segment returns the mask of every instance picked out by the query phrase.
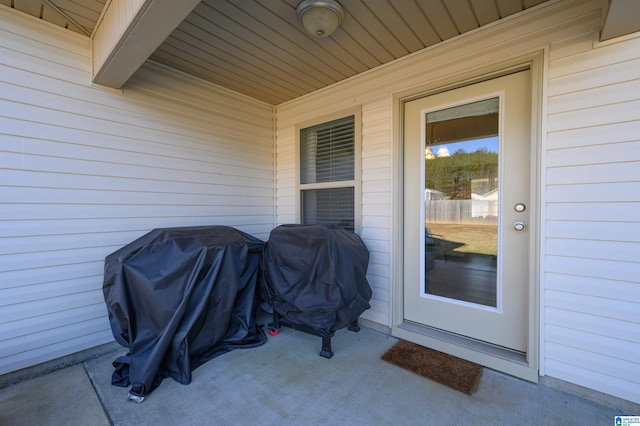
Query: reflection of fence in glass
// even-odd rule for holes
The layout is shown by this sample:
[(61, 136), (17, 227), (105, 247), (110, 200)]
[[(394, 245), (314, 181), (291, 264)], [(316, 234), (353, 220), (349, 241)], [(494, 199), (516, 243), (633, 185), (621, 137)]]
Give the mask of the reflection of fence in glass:
[(425, 203), (425, 209), (426, 221), (429, 223), (448, 223), (471, 224), (497, 224), (498, 214), (498, 200), (427, 200)]

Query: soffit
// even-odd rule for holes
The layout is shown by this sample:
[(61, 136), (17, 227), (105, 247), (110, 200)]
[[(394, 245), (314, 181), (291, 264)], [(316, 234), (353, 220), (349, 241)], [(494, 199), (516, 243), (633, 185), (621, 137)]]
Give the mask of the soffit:
[(404, 56), (545, 2), (540, 0), (341, 0), (346, 15), (343, 23), (330, 37), (316, 38), (308, 35), (298, 22), (295, 8), (301, 0), (203, 0), (151, 56), (153, 60), (268, 103), (276, 105), (348, 78)]
[(78, 33), (90, 36), (99, 18), (107, 0), (0, 0), (0, 4), (16, 9), (30, 15)]
[[(203, 0), (154, 52), (151, 59), (168, 66), (273, 105), (282, 103), (377, 67), (394, 60), (535, 6), (548, 0), (340, 0), (346, 12), (343, 24), (330, 37), (316, 38), (308, 35), (298, 22), (295, 9), (300, 0)], [(107, 0), (0, 0), (0, 3), (85, 35), (92, 34)]]

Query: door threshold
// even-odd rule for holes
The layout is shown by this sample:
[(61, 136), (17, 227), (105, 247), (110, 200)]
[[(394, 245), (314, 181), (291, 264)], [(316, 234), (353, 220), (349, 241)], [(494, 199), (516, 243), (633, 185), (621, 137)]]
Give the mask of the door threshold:
[(477, 363), (489, 368), (533, 382), (538, 383), (538, 370), (530, 365), (526, 353), (519, 352), (442, 330), (403, 320), (398, 326), (393, 328), (392, 333), (395, 337), (401, 338), (433, 349)]
[(464, 347), (471, 350), (484, 353), (493, 356), (498, 357), (511, 362), (516, 362), (527, 366), (526, 354), (521, 352), (505, 348), (453, 333), (438, 329), (407, 321), (404, 321), (399, 327), (412, 332), (418, 333), (440, 340)]

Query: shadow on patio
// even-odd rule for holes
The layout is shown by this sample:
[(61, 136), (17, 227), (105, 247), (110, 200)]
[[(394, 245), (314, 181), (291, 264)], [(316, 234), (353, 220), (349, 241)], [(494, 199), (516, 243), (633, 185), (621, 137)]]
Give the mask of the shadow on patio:
[(233, 351), (209, 361), (194, 371), (192, 384), (185, 386), (167, 378), (141, 405), (127, 400), (127, 389), (110, 385), (112, 362), (123, 350), (105, 355), (42, 377), (23, 382), (0, 391), (0, 425), (52, 425), (56, 424), (109, 425), (204, 425), (298, 425), (319, 424), (364, 425), (386, 424), (421, 425), (474, 424), (478, 425), (519, 424), (537, 425), (612, 424), (614, 416), (624, 413), (550, 388), (525, 382), (485, 368), (474, 395), (469, 396), (384, 362), (379, 357), (395, 343), (396, 339), (363, 326), (359, 334), (340, 329), (332, 340), (335, 356), (329, 360), (318, 356), (321, 345), (320, 337), (285, 328), (262, 347)]

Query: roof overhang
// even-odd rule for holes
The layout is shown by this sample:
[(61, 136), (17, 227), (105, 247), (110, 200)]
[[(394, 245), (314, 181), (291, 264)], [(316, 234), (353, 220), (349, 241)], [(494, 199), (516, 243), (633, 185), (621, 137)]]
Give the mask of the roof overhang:
[(138, 2), (137, 8), (131, 6), (132, 2), (125, 0), (111, 0), (106, 6), (92, 38), (92, 82), (114, 88), (120, 88), (150, 56), (157, 48), (200, 2), (200, 0), (147, 0)]
[(604, 13), (604, 20), (601, 31), (600, 41), (605, 41), (610, 39), (640, 31), (640, 1), (636, 0), (609, 0)]
[[(205, 74), (204, 79), (238, 90), (264, 82), (260, 87), (263, 92), (272, 86), (290, 89), (289, 97), (300, 95), (294, 89), (302, 92), (311, 90), (362, 70), (348, 68), (359, 63), (356, 57), (372, 53), (355, 49), (348, 32), (352, 32), (369, 45), (375, 41), (370, 34), (377, 21), (360, 18), (366, 13), (345, 2), (347, 8), (352, 7), (350, 18), (345, 21), (344, 29), (332, 40), (317, 41), (300, 34), (295, 22), (290, 22), (297, 0), (288, 0), (284, 3), (249, 3), (251, 8), (244, 3), (191, 0), (107, 0), (92, 34), (92, 82), (114, 88), (121, 88), (143, 63), (150, 57), (202, 78), (197, 72), (204, 70), (211, 71), (214, 77)], [(640, 31), (640, 0), (599, 0), (602, 5), (601, 41)], [(318, 58), (318, 64), (312, 63), (314, 68), (329, 70), (329, 65), (337, 67), (334, 74), (309, 89), (308, 80), (300, 81), (298, 74), (306, 75), (304, 66), (310, 57)], [(358, 34), (356, 24), (365, 26), (370, 33)], [(379, 5), (378, 19), (382, 20), (386, 9)], [(404, 25), (396, 23), (395, 30), (403, 35)], [(543, 0), (533, 0), (529, 3), (542, 6)], [(423, 41), (415, 50), (434, 42)], [(292, 82), (282, 80), (292, 76), (299, 79)], [(292, 66), (286, 62), (292, 58), (298, 60)], [(283, 100), (264, 98), (275, 104)], [(226, 86), (230, 81), (243, 87)], [(246, 95), (260, 96), (248, 89)], [(218, 64), (227, 65), (217, 72)], [(239, 83), (246, 76), (250, 81)], [(458, 12), (472, 10), (463, 7)], [(178, 38), (173, 33), (179, 27)], [(229, 51), (227, 44), (236, 46)], [(361, 67), (375, 67), (377, 63)], [(554, 5), (562, 2), (547, 2)], [(288, 52), (283, 46), (293, 49)], [(351, 51), (344, 52), (350, 45)], [(257, 53), (256, 48), (265, 50)]]

